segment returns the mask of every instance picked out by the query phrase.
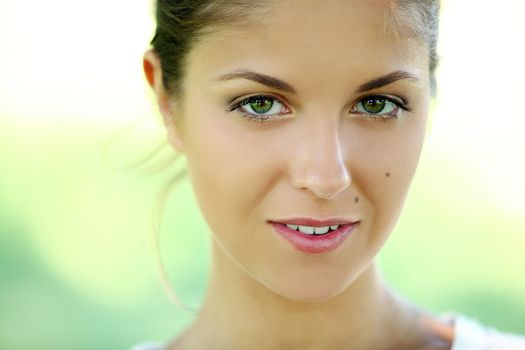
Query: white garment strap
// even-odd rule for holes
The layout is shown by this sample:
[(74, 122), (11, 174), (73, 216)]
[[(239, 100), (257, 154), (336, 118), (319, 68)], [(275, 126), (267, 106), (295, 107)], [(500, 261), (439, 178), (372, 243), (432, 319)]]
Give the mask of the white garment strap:
[(455, 335), (454, 344), (451, 350), (525, 350), (525, 338), (517, 335), (502, 333), (492, 328), (486, 327), (482, 325), (477, 321), (460, 316), (455, 317)]
[(140, 344), (134, 346), (129, 350), (163, 350), (163, 346), (158, 342), (155, 342), (151, 341), (149, 342), (144, 342)]
[(476, 321), (459, 316), (455, 318), (454, 335), (454, 342), (452, 350), (488, 350), (488, 336), (486, 330)]

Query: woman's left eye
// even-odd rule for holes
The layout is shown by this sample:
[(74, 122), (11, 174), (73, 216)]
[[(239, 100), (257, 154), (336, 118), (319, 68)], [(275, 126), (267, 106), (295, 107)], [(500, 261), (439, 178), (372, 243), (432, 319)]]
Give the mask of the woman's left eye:
[(289, 109), (275, 97), (263, 95), (258, 95), (254, 96), (250, 96), (235, 104), (230, 109), (230, 111), (237, 110), (243, 113), (243, 117), (252, 118), (261, 121), (274, 118), (276, 116), (289, 113)]
[(361, 114), (380, 117), (384, 120), (390, 118), (398, 118), (399, 110), (401, 109), (409, 111), (408, 107), (402, 102), (386, 96), (379, 95), (377, 96), (368, 96), (363, 98), (354, 105), (351, 110), (352, 113)]

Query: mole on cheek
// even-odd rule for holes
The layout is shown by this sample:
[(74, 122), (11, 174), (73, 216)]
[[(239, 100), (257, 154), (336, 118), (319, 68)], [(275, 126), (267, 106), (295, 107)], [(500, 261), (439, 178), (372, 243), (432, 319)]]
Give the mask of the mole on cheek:
[(359, 197), (356, 196), (354, 200), (355, 203), (358, 203), (359, 201)]
[(388, 171), (385, 175), (386, 177), (390, 177), (390, 173)]

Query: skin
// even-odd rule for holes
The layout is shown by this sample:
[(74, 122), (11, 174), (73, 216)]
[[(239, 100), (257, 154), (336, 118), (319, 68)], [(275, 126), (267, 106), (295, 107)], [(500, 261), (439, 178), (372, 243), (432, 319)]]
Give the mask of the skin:
[[(182, 96), (172, 97), (163, 89), (160, 62), (151, 50), (145, 54), (144, 65), (147, 78), (156, 94), (160, 111), (164, 115), (170, 143), (187, 158), (188, 170), (197, 201), (212, 232), (212, 269), (206, 298), (196, 320), (169, 348), (178, 349), (450, 349), (453, 333), (452, 327), (419, 310), (397, 296), (386, 286), (377, 270), (374, 259), (397, 222), (418, 162), (424, 140), (430, 94), (427, 47), (415, 38), (399, 37), (385, 30), (386, 1), (333, 0), (328, 7), (317, 1), (286, 0), (276, 3), (262, 21), (249, 26), (222, 28), (205, 37), (190, 51)], [(314, 254), (299, 251), (274, 232), (268, 221), (293, 217), (306, 217), (322, 220), (336, 217), (360, 221), (358, 227), (340, 247), (328, 253)], [(276, 120), (260, 122), (243, 118), (240, 110), (229, 111), (229, 101), (260, 94), (274, 96), (284, 107)], [(407, 100), (412, 111), (399, 110), (398, 118), (380, 119), (355, 111), (355, 106), (365, 95), (380, 94)], [(286, 82), (296, 93), (285, 91), (243, 78), (223, 79), (242, 70), (264, 74)], [(363, 93), (355, 93), (365, 83), (395, 71), (404, 71), (413, 76)]]

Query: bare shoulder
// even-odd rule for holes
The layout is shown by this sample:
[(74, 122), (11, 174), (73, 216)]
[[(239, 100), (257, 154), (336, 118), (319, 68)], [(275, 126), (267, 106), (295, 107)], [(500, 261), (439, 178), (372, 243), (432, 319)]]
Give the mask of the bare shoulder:
[(426, 324), (429, 328), (431, 332), (425, 343), (410, 350), (525, 350), (525, 336), (502, 332), (494, 328), (486, 326), (475, 320), (460, 316), (449, 322), (445, 322), (427, 319)]
[(428, 314), (422, 314), (419, 319), (417, 328), (420, 335), (420, 340), (417, 345), (410, 348), (412, 350), (449, 350), (453, 349), (454, 329), (454, 325), (452, 322), (440, 319)]
[(452, 349), (452, 345), (449, 343), (437, 343), (433, 344), (429, 344), (425, 346), (414, 350), (450, 350)]

